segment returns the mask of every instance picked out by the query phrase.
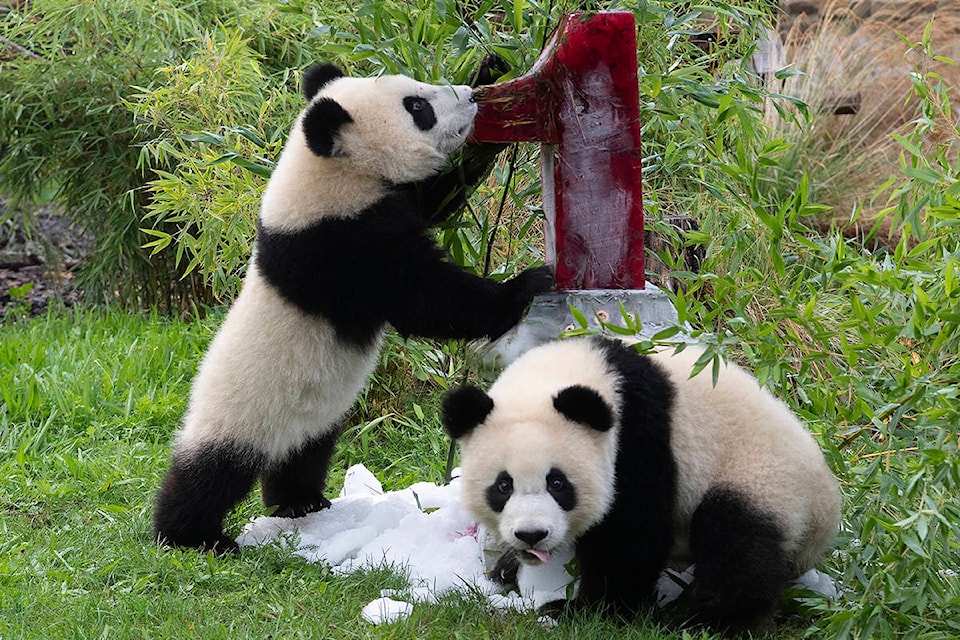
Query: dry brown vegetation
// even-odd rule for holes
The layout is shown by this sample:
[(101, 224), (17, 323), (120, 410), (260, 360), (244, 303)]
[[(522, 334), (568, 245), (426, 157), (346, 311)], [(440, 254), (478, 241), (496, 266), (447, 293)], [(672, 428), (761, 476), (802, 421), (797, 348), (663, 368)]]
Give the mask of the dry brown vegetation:
[[(864, 4), (840, 0), (827, 0), (814, 17), (792, 15), (783, 37), (785, 62), (801, 73), (771, 87), (775, 91), (802, 99), (812, 108), (810, 122), (784, 123), (771, 108), (771, 124), (795, 144), (794, 169), (808, 173), (816, 199), (833, 207), (817, 223), (824, 228), (840, 226), (848, 237), (864, 237), (875, 223), (879, 225), (874, 241), (883, 243), (896, 242), (896, 231), (889, 228), (889, 221), (875, 219), (886, 203), (884, 195), (877, 190), (898, 171), (899, 145), (890, 135), (904, 130), (915, 119), (917, 101), (911, 94), (911, 72), (936, 73), (951, 87), (960, 86), (960, 68), (945, 59), (960, 60), (960, 3), (908, 2), (876, 2), (865, 11)], [(838, 115), (834, 113), (838, 99), (858, 97), (860, 107), (856, 114)], [(919, 42), (929, 27), (932, 52), (945, 60), (927, 56), (909, 44)]]

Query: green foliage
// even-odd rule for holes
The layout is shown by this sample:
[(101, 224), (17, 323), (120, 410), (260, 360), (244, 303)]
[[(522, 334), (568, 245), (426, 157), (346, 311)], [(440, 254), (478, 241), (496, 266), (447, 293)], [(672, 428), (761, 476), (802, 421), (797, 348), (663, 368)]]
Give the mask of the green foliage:
[[(912, 133), (900, 138), (902, 177), (891, 182), (886, 212), (903, 234), (893, 252), (844, 276), (844, 288), (873, 291), (884, 304), (870, 306), (868, 297), (852, 309), (855, 317), (865, 318), (881, 337), (886, 375), (875, 383), (879, 398), (870, 423), (858, 426), (883, 444), (880, 451), (862, 455), (853, 468), (858, 482), (851, 521), (862, 552), (863, 572), (845, 571), (845, 584), (859, 609), (832, 619), (829, 629), (856, 637), (894, 633), (906, 638), (931, 637), (935, 634), (956, 635), (960, 630), (960, 585), (956, 576), (960, 561), (960, 506), (955, 498), (960, 490), (960, 425), (957, 400), (960, 389), (960, 295), (956, 279), (960, 255), (960, 166), (956, 147), (960, 135), (950, 102), (958, 94), (934, 73), (912, 73), (913, 91), (920, 102)], [(929, 47), (929, 29), (914, 47), (928, 57), (936, 55)]]
[(931, 638), (957, 635), (960, 592), (956, 571), (960, 564), (960, 507), (956, 501), (960, 472), (957, 400), (960, 376), (960, 320), (956, 279), (960, 243), (956, 234), (960, 188), (956, 149), (957, 131), (946, 86), (934, 75), (914, 74), (914, 86), (920, 105), (913, 133), (900, 138), (902, 174), (887, 183), (887, 211), (902, 238), (894, 250), (872, 254), (836, 234), (820, 239), (801, 222), (821, 208), (809, 201), (805, 177), (792, 192), (781, 193), (765, 184), (766, 167), (776, 167), (778, 155), (786, 148), (781, 139), (745, 149), (742, 139), (730, 148), (713, 147), (709, 162), (724, 174), (704, 184), (712, 196), (733, 204), (720, 209), (703, 207), (702, 238), (708, 241), (707, 259), (699, 276), (680, 274), (686, 285), (674, 296), (679, 313), (713, 354), (741, 358), (818, 432), (831, 465), (841, 476), (847, 498), (843, 529), (831, 564), (843, 592), (838, 602), (818, 601), (814, 607), (820, 614), (809, 631), (811, 637), (850, 638)]
[[(686, 11), (678, 14), (675, 3), (641, 2), (637, 17), (640, 73), (641, 115), (643, 141), (645, 186), (656, 192), (667, 189), (673, 195), (696, 197), (696, 190), (684, 186), (691, 180), (704, 179), (704, 157), (738, 144), (750, 144), (762, 136), (764, 129), (757, 106), (764, 94), (737, 59), (751, 54), (761, 30), (770, 24), (772, 6), (768, 3), (743, 3), (738, 7), (723, 4), (686, 6)], [(712, 30), (718, 34), (719, 43), (709, 54), (691, 43), (690, 36)], [(686, 202), (665, 205), (682, 210)]]
[[(0, 151), (0, 192), (22, 201), (51, 200), (62, 205), (71, 218), (95, 236), (94, 253), (81, 266), (81, 286), (95, 299), (114, 299), (137, 307), (161, 306), (168, 311), (189, 311), (194, 304), (212, 302), (211, 293), (236, 285), (236, 272), (244, 264), (263, 180), (280, 145), (295, 112), (296, 93), (290, 94), (291, 73), (313, 59), (304, 44), (311, 20), (272, 0), (252, 3), (223, 0), (180, 2), (38, 0), (24, 3), (0, 17), (0, 36), (24, 50), (0, 59)], [(198, 265), (215, 253), (220, 261), (220, 271), (194, 272)], [(182, 171), (178, 169), (186, 145), (197, 153)], [(173, 242), (181, 245), (168, 252), (159, 250)]]
[[(157, 176), (147, 184), (152, 195), (143, 218), (144, 233), (152, 239), (142, 245), (154, 255), (171, 255), (182, 275), (198, 270), (217, 298), (222, 291), (235, 293), (247, 259), (263, 184), (273, 168), (269, 158), (278, 155), (286, 134), (286, 126), (270, 128), (263, 135), (247, 121), (262, 125), (278, 119), (291, 122), (295, 113), (283, 91), (270, 92), (272, 84), (260, 66), (258, 56), (236, 32), (205, 40), (190, 58), (177, 65), (158, 69), (158, 84), (133, 96), (130, 104), (140, 121), (149, 123), (149, 130), (161, 133), (141, 146), (139, 165)], [(159, 169), (165, 166), (177, 167), (175, 172)]]

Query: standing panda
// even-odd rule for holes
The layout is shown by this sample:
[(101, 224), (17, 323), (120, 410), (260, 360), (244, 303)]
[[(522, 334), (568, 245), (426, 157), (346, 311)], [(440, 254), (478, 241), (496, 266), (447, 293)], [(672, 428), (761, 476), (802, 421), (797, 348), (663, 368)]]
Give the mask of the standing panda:
[[(645, 356), (618, 342), (595, 338), (561, 340), (532, 349), (507, 368), (487, 393), (469, 385), (450, 392), (443, 401), (444, 427), (461, 445), (463, 498), (466, 506), (508, 549), (493, 574), (516, 572), (516, 559), (528, 564), (545, 563), (554, 551), (574, 543), (581, 588), (573, 606), (599, 607), (628, 618), (650, 601), (662, 569), (695, 563), (693, 621), (736, 632), (758, 629), (771, 619), (786, 583), (818, 564), (837, 531), (840, 515), (840, 490), (815, 441), (783, 403), (761, 388), (753, 377), (731, 363), (722, 369), (715, 387), (709, 372), (689, 377), (701, 351), (694, 348)], [(569, 607), (558, 601), (547, 607)]]
[(485, 175), (493, 156), (476, 153), (457, 170), (439, 174), (450, 153), (462, 147), (478, 110), (469, 86), (431, 86), (403, 76), (351, 79), (333, 65), (318, 65), (304, 72), (302, 87), (309, 104), (299, 115), (263, 196), (254, 251), (242, 289), (209, 348), (194, 381), (187, 413), (176, 439), (172, 461), (155, 501), (154, 532), (158, 542), (226, 552), (237, 545), (222, 529), (223, 519), (260, 478), (263, 502), (278, 516), (295, 517), (330, 506), (323, 494), (327, 469), (342, 419), (374, 369), (387, 322), (402, 334), (441, 339), (497, 337), (515, 324), (534, 295), (549, 290), (553, 279), (548, 268), (529, 269), (504, 284), (474, 276), (445, 258), (426, 226), (461, 209), (469, 188)]

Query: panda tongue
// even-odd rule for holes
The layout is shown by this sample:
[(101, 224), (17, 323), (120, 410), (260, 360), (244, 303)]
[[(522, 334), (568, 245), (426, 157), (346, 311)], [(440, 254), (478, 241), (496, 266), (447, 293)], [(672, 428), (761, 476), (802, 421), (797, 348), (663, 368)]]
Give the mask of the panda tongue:
[(525, 551), (538, 559), (541, 563), (545, 563), (549, 560), (550, 554), (548, 551), (545, 551), (531, 548)]

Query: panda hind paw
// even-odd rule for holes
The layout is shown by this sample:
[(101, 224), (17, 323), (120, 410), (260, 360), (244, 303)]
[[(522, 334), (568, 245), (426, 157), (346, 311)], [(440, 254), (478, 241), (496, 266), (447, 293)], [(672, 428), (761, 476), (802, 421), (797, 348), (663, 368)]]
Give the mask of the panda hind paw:
[(329, 508), (331, 504), (330, 500), (321, 495), (318, 499), (310, 502), (293, 504), (278, 506), (269, 514), (273, 517), (286, 518), (298, 518), (314, 512)]

